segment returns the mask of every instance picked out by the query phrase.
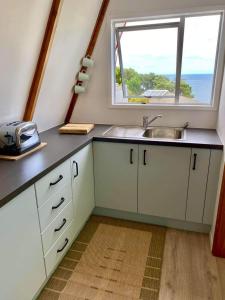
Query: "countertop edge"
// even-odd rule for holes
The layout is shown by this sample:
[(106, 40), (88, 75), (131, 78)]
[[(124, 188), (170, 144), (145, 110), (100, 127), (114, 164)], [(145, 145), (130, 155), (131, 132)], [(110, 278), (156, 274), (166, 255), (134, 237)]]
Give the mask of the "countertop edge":
[(153, 140), (145, 139), (147, 140), (142, 139), (134, 138), (136, 139), (128, 138), (109, 137), (105, 137), (95, 136), (97, 137), (93, 137), (93, 141), (97, 141), (121, 143), (130, 143), (137, 144), (156, 145), (164, 146), (183, 147), (188, 147), (197, 148), (208, 149), (223, 150), (223, 145), (215, 144), (210, 144), (204, 143), (206, 144), (200, 143), (196, 143), (185, 141), (180, 142), (176, 141), (170, 141), (162, 140), (164, 141), (157, 140)]

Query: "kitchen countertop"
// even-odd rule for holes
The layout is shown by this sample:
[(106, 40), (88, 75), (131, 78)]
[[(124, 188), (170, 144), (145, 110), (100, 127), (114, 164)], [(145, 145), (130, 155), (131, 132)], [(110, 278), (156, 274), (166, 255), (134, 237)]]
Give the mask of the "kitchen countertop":
[(40, 134), (42, 142), (48, 142), (47, 146), (40, 150), (17, 161), (0, 161), (0, 208), (43, 176), (69, 158), (86, 145), (94, 140), (101, 141), (115, 142), (130, 143), (143, 144), (162, 145), (184, 147), (192, 147), (216, 149), (223, 149), (223, 146), (215, 130), (197, 129), (187, 129), (185, 140), (171, 141), (164, 141), (144, 139), (128, 138), (115, 138), (101, 136), (105, 131), (111, 127), (108, 125), (96, 125), (94, 129), (87, 135), (58, 134), (58, 127), (53, 128)]
[(102, 136), (95, 135), (94, 140), (100, 141), (117, 142), (126, 143), (143, 144), (158, 145), (167, 146), (188, 147), (218, 149), (222, 150), (223, 146), (217, 134), (216, 130), (212, 129), (186, 129), (186, 135), (184, 139), (173, 140), (140, 138), (139, 137), (129, 138), (131, 137), (126, 138)]

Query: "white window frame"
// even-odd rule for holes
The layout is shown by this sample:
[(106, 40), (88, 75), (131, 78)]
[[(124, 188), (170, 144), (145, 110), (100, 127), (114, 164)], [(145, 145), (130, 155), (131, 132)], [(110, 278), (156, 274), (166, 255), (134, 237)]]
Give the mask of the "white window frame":
[[(201, 11), (189, 13), (179, 13), (175, 14), (150, 17), (131, 18), (115, 19), (111, 20), (111, 73), (112, 95), (112, 101), (110, 107), (114, 108), (118, 108), (157, 109), (176, 109), (207, 110), (217, 110), (219, 105), (220, 95), (223, 75), (225, 42), (224, 13), (225, 9), (218, 9), (220, 10)], [(115, 43), (118, 42), (118, 58), (121, 59), (122, 55), (120, 51), (120, 44), (119, 33), (125, 31), (141, 30), (140, 28), (144, 29), (163, 28), (178, 28), (177, 49), (176, 81), (175, 104), (161, 103), (142, 104), (136, 103), (118, 103), (116, 100), (116, 76), (115, 71), (116, 67), (115, 54)], [(186, 17), (214, 15), (219, 14), (221, 15), (216, 56), (215, 61), (215, 66), (212, 91), (211, 102), (210, 104), (182, 104), (178, 102), (181, 77), (182, 60), (183, 50), (184, 29), (185, 19)], [(132, 22), (139, 21), (146, 21), (153, 20), (161, 20), (162, 22), (158, 24), (134, 25), (135, 26), (119, 27), (115, 25), (118, 23)], [(170, 19), (180, 18), (180, 22), (163, 23), (163, 19)], [(125, 86), (122, 75), (122, 84), (123, 92), (125, 95)], [(123, 72), (123, 64), (120, 60), (121, 72)]]

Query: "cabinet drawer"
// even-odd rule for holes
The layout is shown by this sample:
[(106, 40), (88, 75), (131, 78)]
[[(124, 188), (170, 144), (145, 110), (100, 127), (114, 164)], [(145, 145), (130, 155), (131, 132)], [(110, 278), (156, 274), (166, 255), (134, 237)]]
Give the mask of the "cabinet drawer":
[(40, 220), (41, 232), (43, 232), (46, 228), (55, 218), (70, 201), (71, 203), (72, 198), (71, 185), (69, 184), (62, 189), (58, 192), (52, 195), (44, 205), (40, 208), (39, 209), (39, 216)]
[(72, 202), (70, 202), (60, 213), (56, 218), (46, 229), (42, 234), (43, 248), (45, 255), (47, 252), (59, 237), (66, 229), (72, 221), (73, 219), (73, 209)]
[(38, 205), (39, 207), (44, 204), (44, 202), (48, 200), (48, 198), (52, 195), (57, 191), (58, 191), (66, 184), (70, 183), (71, 181), (71, 176), (70, 161), (68, 160), (62, 164), (49, 173), (45, 176), (35, 183), (36, 192)]
[(60, 237), (55, 243), (54, 245), (49, 251), (45, 257), (45, 261), (46, 267), (47, 276), (49, 276), (54, 269), (61, 260), (66, 253), (68, 251), (72, 241), (73, 241), (73, 223), (71, 223), (71, 224), (67, 229)]

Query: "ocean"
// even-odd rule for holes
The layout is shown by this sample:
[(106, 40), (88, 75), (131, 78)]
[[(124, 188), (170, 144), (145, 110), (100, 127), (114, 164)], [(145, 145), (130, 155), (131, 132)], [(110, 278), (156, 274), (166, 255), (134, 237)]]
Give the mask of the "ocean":
[[(186, 81), (192, 88), (192, 94), (195, 96), (193, 97), (199, 101), (197, 102), (206, 103), (210, 103), (211, 99), (212, 90), (213, 84), (213, 74), (186, 74), (182, 75), (182, 80)], [(175, 81), (175, 75), (164, 75), (167, 77), (171, 80)]]

